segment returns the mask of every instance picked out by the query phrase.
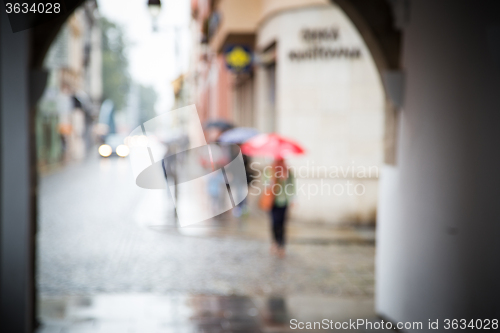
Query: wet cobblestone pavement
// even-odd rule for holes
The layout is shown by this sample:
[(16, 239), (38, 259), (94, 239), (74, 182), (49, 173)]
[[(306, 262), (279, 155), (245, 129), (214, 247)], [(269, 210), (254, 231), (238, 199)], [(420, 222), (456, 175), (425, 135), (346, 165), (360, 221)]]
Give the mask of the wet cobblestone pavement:
[[(331, 242), (325, 241), (325, 231), (318, 229), (315, 239), (313, 229), (303, 233), (308, 237), (301, 237), (301, 225), (293, 225), (287, 257), (281, 260), (270, 255), (265, 221), (250, 219), (244, 227), (236, 221), (225, 222), (222, 228), (175, 229), (164, 224), (170, 214), (158, 202), (159, 195), (135, 186), (127, 160), (118, 159), (90, 161), (68, 167), (41, 179), (40, 190), (38, 244), (38, 290), (41, 296), (41, 313), (49, 313), (44, 319), (45, 324), (55, 317), (61, 324), (61, 315), (54, 315), (54, 308), (72, 308), (68, 305), (91, 295), (163, 295), (168, 299), (179, 297), (249, 297), (254, 304), (275, 298), (298, 299), (318, 300), (326, 298), (333, 302), (339, 299), (366, 304), (363, 313), (373, 313), (374, 273), (374, 246), (368, 242)], [(321, 307), (313, 307), (321, 313)]]

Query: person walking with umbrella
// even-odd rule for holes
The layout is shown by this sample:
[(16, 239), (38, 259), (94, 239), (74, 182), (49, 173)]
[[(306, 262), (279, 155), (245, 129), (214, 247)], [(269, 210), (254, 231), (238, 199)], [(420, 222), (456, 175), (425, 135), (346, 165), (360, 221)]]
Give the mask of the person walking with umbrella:
[(301, 146), (291, 140), (275, 134), (262, 134), (251, 139), (241, 146), (242, 152), (250, 156), (265, 156), (274, 158), (274, 162), (270, 168), (266, 168), (264, 174), (264, 192), (262, 195), (260, 205), (262, 209), (270, 212), (273, 240), (271, 247), (271, 252), (277, 255), (282, 259), (285, 255), (285, 247), (286, 225), (288, 208), (292, 203), (295, 193), (295, 184), (293, 174), (285, 163), (284, 156), (304, 154), (304, 150)]
[(271, 253), (275, 254), (282, 258), (285, 256), (285, 234), (288, 208), (292, 205), (295, 192), (295, 185), (293, 173), (288, 168), (283, 158), (278, 157), (273, 163), (271, 168), (264, 173), (264, 186), (266, 190), (271, 192), (273, 198), (271, 207), (269, 210), (271, 218), (271, 229), (273, 237), (273, 241), (271, 247)]
[[(247, 127), (237, 127), (226, 131), (218, 138), (218, 142), (225, 144), (236, 144), (240, 146), (252, 138), (258, 135), (259, 131), (253, 128)], [(242, 154), (243, 162), (245, 170), (245, 174), (247, 182), (247, 188), (252, 181), (254, 177), (253, 171), (250, 166), (251, 161), (249, 155)], [(246, 196), (233, 210), (233, 215), (237, 217), (241, 217), (249, 214), (249, 211)], [(238, 151), (236, 154), (240, 152)]]

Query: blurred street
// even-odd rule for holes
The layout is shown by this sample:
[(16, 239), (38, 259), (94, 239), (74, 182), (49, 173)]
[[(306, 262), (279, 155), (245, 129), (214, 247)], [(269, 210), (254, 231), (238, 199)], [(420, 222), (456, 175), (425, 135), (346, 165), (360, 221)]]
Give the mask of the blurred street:
[[(94, 159), (85, 163), (74, 165), (41, 179), (40, 214), (38, 237), (39, 245), (39, 286), (41, 294), (81, 294), (105, 292), (189, 292), (194, 293), (264, 295), (278, 293), (301, 293), (340, 296), (373, 296), (374, 247), (369, 245), (340, 245), (309, 241), (290, 244), (288, 257), (282, 261), (269, 255), (269, 241), (257, 237), (239, 237), (235, 235), (225, 235), (224, 230), (214, 227), (177, 229), (167, 226), (155, 231), (145, 225), (149, 222), (159, 225), (162, 218), (168, 219), (170, 210), (158, 206), (162, 202), (156, 199), (161, 191), (145, 190), (135, 186), (128, 161), (124, 159)], [(214, 234), (214, 237), (185, 237), (182, 233), (204, 235)], [(316, 232), (320, 234), (325, 232), (320, 229)]]
[[(331, 317), (340, 314), (348, 317), (373, 316), (374, 270), (374, 245), (362, 233), (357, 239), (355, 231), (314, 226), (292, 225), (290, 229), (291, 239), (287, 257), (283, 261), (269, 254), (267, 221), (257, 216), (241, 223), (231, 218), (224, 222), (210, 221), (206, 224), (185, 228), (172, 228), (172, 210), (163, 191), (145, 190), (134, 185), (128, 160), (115, 158), (105, 159), (94, 158), (84, 163), (71, 165), (42, 178), (40, 185), (41, 194), (38, 237), (38, 280), (41, 297), (41, 318), (46, 324), (55, 322), (62, 327), (74, 323), (65, 308), (73, 306), (82, 295), (88, 308), (92, 303), (92, 295), (109, 302), (110, 295), (121, 295), (125, 297), (142, 297), (122, 295), (163, 295), (169, 301), (173, 296), (185, 300), (196, 297), (250, 297), (252, 304), (271, 298), (287, 299), (296, 304), (295, 309), (309, 309), (307, 317), (325, 312), (325, 304), (338, 304), (327, 308)], [(131, 301), (123, 306), (132, 306), (137, 302)], [(185, 301), (178, 306), (186, 307)]]

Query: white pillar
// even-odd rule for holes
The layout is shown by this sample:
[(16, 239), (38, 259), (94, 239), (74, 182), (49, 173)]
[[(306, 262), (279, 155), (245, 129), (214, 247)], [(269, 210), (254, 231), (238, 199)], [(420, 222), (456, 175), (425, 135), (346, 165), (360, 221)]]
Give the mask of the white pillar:
[(428, 320), (439, 319), (441, 332), (444, 319), (498, 319), (500, 314), (498, 298), (500, 294), (500, 29), (500, 1), (471, 1), (412, 0), (409, 22), (404, 32), (403, 63), (406, 79), (406, 88), (399, 135), (397, 163), (395, 167), (385, 167), (382, 173), (378, 231), (376, 304), (378, 313), (394, 321), (423, 321), (426, 333)]

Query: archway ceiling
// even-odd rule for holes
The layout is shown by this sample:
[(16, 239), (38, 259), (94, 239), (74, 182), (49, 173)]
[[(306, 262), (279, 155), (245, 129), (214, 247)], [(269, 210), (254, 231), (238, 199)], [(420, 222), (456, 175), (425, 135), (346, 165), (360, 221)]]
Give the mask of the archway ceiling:
[[(388, 69), (398, 69), (400, 65), (401, 33), (395, 26), (394, 14), (392, 8), (393, 1), (385, 0), (331, 0), (341, 7), (357, 27), (371, 51), (379, 70)], [(31, 61), (32, 68), (40, 68), (46, 53), (61, 27), (74, 10), (84, 2), (84, 0), (65, 0), (66, 9), (66, 13), (55, 19), (32, 29), (31, 44), (32, 48)]]

